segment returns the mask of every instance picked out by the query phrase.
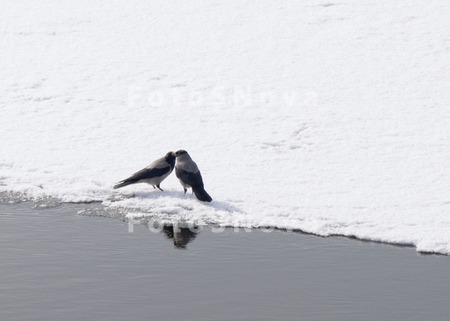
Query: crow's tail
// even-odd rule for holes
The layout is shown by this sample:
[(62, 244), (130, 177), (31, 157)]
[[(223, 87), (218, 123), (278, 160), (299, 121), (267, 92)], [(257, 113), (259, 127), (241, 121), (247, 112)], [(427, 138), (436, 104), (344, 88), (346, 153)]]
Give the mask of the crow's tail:
[(116, 184), (113, 188), (116, 189), (126, 186), (127, 186), (131, 184), (136, 183), (136, 181), (128, 180), (123, 180), (125, 181), (121, 181)]
[(193, 189), (193, 193), (194, 193), (198, 200), (205, 202), (211, 202), (212, 200), (211, 196), (207, 193), (203, 187), (199, 188), (197, 188)]

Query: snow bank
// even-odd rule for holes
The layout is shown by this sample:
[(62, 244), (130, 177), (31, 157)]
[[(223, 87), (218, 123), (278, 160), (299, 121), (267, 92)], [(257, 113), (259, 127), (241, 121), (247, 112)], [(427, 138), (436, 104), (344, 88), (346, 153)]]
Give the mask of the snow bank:
[[(386, 0), (338, 2), (308, 1), (229, 1), (225, 2), (203, 1), (48, 1), (44, 4), (29, 0), (20, 2), (9, 0), (0, 13), (0, 91), (0, 134), (2, 138), (0, 158), (0, 191), (20, 192), (34, 198), (57, 198), (65, 202), (103, 201), (108, 208), (127, 208), (143, 215), (168, 216), (234, 226), (269, 226), (300, 229), (322, 235), (341, 234), (371, 240), (414, 245), (421, 251), (450, 254), (450, 67), (450, 5), (444, 0), (427, 2), (391, 1)], [(113, 192), (113, 184), (171, 150), (186, 149), (201, 168), (207, 191), (215, 198), (212, 204), (202, 204), (189, 195), (185, 197), (174, 174), (162, 183), (164, 194), (144, 185), (137, 185)]]

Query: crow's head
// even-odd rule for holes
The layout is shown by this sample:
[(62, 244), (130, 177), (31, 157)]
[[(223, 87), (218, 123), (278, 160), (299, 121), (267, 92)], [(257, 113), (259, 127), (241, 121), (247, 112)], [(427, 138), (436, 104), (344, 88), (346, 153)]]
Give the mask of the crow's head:
[(176, 157), (177, 157), (184, 154), (186, 154), (188, 153), (184, 150), (179, 150), (175, 153)]

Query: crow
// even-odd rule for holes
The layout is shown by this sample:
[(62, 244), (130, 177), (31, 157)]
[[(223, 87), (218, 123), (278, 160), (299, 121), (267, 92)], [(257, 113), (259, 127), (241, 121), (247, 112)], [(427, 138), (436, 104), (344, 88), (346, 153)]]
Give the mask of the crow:
[(203, 182), (201, 174), (196, 164), (185, 150), (179, 150), (175, 153), (176, 157), (176, 162), (175, 171), (176, 175), (184, 189), (184, 193), (186, 194), (187, 188), (191, 187), (193, 192), (198, 200), (206, 202), (211, 202), (212, 200), (211, 196), (205, 191)]
[(173, 171), (176, 157), (174, 152), (168, 152), (165, 156), (161, 158), (156, 160), (149, 165), (143, 169), (135, 173), (130, 177), (119, 182), (114, 186), (114, 189), (120, 188), (129, 185), (139, 183), (146, 183), (152, 185), (155, 189), (155, 185), (159, 190), (163, 191), (159, 184)]

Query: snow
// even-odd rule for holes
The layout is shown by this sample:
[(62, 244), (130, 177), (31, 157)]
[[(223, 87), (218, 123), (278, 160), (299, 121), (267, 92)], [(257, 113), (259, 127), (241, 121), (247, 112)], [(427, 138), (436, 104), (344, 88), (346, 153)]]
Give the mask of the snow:
[[(0, 157), (0, 191), (18, 193), (36, 200), (49, 198), (67, 202), (102, 201), (107, 210), (123, 209), (132, 218), (144, 216), (188, 220), (232, 226), (266, 226), (300, 230), (321, 235), (343, 235), (384, 242), (414, 245), (418, 251), (450, 254), (450, 64), (450, 5), (444, 0), (422, 2), (398, 1), (217, 1), (7, 1), (0, 13), (0, 135), (2, 139)], [(113, 192), (112, 185), (168, 152), (186, 149), (201, 169), (207, 191), (215, 199), (210, 205), (199, 202), (191, 195), (184, 196), (174, 173), (160, 185), (167, 192), (160, 192), (147, 185), (135, 185)]]

